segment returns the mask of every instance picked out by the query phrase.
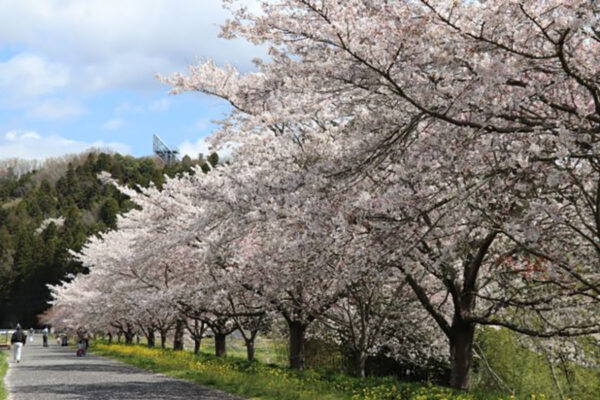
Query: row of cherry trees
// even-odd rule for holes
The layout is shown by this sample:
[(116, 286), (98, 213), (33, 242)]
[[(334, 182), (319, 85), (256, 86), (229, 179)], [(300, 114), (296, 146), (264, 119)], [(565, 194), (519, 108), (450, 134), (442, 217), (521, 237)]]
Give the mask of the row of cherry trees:
[(241, 74), (229, 65), (221, 68), (209, 62), (189, 68), (189, 73), (159, 78), (173, 86), (173, 92), (196, 91), (226, 99), (233, 109), (213, 139), (216, 146), (235, 142), (233, 162), (208, 172), (168, 180), (162, 191), (153, 188), (135, 191), (121, 187), (140, 207), (119, 219), (118, 230), (91, 240), (78, 256), (91, 271), (55, 288), (56, 315), (71, 323), (157, 327), (167, 319), (197, 320), (211, 328), (223, 349), (226, 334), (241, 328), (251, 353), (252, 341), (263, 324), (277, 314), (289, 325), (290, 366), (302, 369), (304, 336), (314, 321), (321, 321), (355, 351), (359, 374), (369, 353), (383, 345), (384, 331), (393, 326), (395, 342), (384, 341), (397, 355), (438, 358), (443, 347), (451, 368), (451, 386), (469, 388), (475, 330), (478, 325), (501, 326), (532, 337), (555, 338), (597, 334), (600, 329), (600, 166), (598, 154), (600, 127), (600, 8), (594, 0), (471, 1), (427, 0), (392, 2), (381, 0), (280, 0), (262, 4), (262, 12), (253, 15), (235, 1), (226, 1), (235, 17), (222, 29), (224, 38), (242, 37), (269, 48), (269, 60), (256, 62), (257, 72)]

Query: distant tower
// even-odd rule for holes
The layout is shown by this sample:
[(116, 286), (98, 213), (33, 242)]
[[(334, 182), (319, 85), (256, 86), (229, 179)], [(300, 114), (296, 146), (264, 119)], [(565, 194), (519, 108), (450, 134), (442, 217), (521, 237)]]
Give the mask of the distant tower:
[(171, 164), (177, 161), (177, 157), (179, 153), (177, 150), (171, 150), (155, 133), (153, 136), (153, 150), (156, 155), (161, 158), (162, 161), (166, 164)]

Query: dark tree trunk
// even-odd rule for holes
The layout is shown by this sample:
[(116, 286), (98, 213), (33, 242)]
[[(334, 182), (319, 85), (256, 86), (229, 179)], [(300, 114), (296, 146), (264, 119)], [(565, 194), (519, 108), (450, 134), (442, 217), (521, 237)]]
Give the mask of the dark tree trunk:
[(117, 335), (117, 343), (120, 344), (122, 339), (122, 332), (118, 332)]
[(140, 337), (139, 333), (137, 334), (136, 335), (136, 344), (138, 344), (139, 346), (140, 342)]
[(451, 329), (450, 349), (451, 361), (450, 387), (461, 390), (468, 390), (470, 386), (472, 361), (473, 357), (473, 344), (475, 327), (473, 324), (461, 323), (454, 323)]
[(184, 349), (184, 331), (185, 323), (186, 322), (181, 319), (176, 320), (176, 324), (174, 336), (173, 349), (177, 351), (180, 351)]
[(306, 325), (298, 321), (292, 321), (288, 323), (289, 327), (290, 340), (289, 345), (290, 359), (289, 357), (290, 368), (293, 369), (301, 370), (305, 368), (305, 339)]
[(166, 346), (166, 339), (167, 333), (166, 331), (162, 331), (160, 332), (161, 348), (163, 348), (163, 350)]
[(127, 345), (132, 345), (133, 343), (134, 334), (133, 329), (129, 324), (125, 333), (126, 346)]
[(188, 323), (187, 328), (192, 337), (194, 341), (194, 354), (200, 354), (200, 349), (202, 337), (204, 333), (206, 326), (204, 322), (200, 322), (198, 319), (194, 319), (194, 323), (192, 328)]
[(150, 347), (154, 347), (155, 345), (155, 334), (154, 329), (150, 328), (148, 328), (147, 337), (147, 346)]
[(477, 292), (478, 292), (477, 281), (480, 268), (490, 247), (497, 236), (498, 232), (492, 231), (487, 234), (485, 238), (473, 247), (474, 252), (467, 257), (463, 277), (464, 281), (461, 289), (458, 294), (453, 294), (455, 302), (455, 312), (452, 324), (448, 330), (447, 335), (450, 342), (451, 373), (450, 380), (450, 386), (456, 389), (463, 390), (470, 390), (471, 372), (473, 356), (473, 345), (475, 329), (475, 324), (464, 320), (464, 315), (471, 315), (476, 308)]
[(354, 373), (356, 377), (359, 377), (364, 378), (366, 375), (366, 368), (365, 370), (366, 362), (366, 354), (363, 353), (359, 351), (355, 351), (354, 360)]
[(113, 338), (113, 336), (111, 332), (108, 332), (108, 343), (111, 344), (112, 344)]
[(255, 347), (254, 338), (249, 338), (251, 339), (245, 339), (245, 343), (247, 350), (247, 360), (250, 361), (254, 361), (255, 355)]
[(215, 352), (216, 356), (221, 357), (225, 357), (226, 355), (226, 335), (221, 333), (217, 333), (219, 334), (215, 334)]
[(194, 354), (198, 354), (200, 353), (201, 339), (197, 337), (194, 337)]

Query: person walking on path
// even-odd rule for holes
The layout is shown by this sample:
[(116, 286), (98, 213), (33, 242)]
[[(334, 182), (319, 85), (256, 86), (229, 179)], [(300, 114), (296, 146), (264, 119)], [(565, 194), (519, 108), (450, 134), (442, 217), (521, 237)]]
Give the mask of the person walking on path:
[(43, 347), (48, 347), (48, 334), (49, 332), (47, 327), (44, 327), (43, 331), (42, 329), (43, 341)]
[(30, 328), (28, 338), (29, 338), (29, 342), (32, 343), (34, 339), (34, 328)]
[(81, 327), (77, 329), (78, 343), (78, 348), (77, 355), (80, 356), (85, 356), (87, 353), (88, 346), (89, 340), (89, 335), (86, 329), (85, 329)]
[(17, 324), (16, 330), (13, 334), (11, 338), (11, 344), (13, 347), (13, 361), (19, 363), (20, 363), (21, 357), (22, 348), (26, 342), (28, 336), (24, 333), (19, 324)]

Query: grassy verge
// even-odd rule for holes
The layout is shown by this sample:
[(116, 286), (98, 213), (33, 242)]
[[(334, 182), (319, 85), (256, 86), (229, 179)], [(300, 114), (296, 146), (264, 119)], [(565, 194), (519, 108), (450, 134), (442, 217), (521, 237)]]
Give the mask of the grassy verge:
[[(289, 354), (287, 349), (288, 345), (287, 341), (280, 338), (274, 338), (263, 335), (257, 337), (255, 341), (255, 359), (266, 364), (274, 364), (284, 367), (288, 365)], [(242, 338), (231, 335), (227, 340), (227, 356), (235, 358), (246, 359), (246, 347)], [(208, 354), (214, 354), (214, 341), (213, 337), (204, 337), (201, 343), (200, 352)], [(187, 349), (193, 348), (194, 343), (190, 340), (184, 344)], [(147, 343), (145, 338), (141, 336), (139, 344), (145, 345)], [(172, 348), (173, 344), (169, 339), (166, 343), (166, 347)]]
[(4, 377), (8, 369), (8, 363), (7, 361), (8, 357), (7, 353), (1, 350), (0, 351), (0, 400), (5, 400), (7, 397), (7, 392), (4, 383)]
[[(530, 393), (543, 392), (547, 393), (549, 399), (600, 399), (600, 370), (596, 368), (583, 366), (573, 362), (562, 362), (558, 359), (551, 365), (542, 351), (537, 352), (519, 343), (519, 335), (506, 329), (483, 328), (478, 331), (478, 342), (487, 360), (489, 369), (481, 364), (473, 379), (474, 384), (480, 388), (497, 388), (498, 378), (517, 393)], [(600, 352), (594, 343), (586, 342), (583, 337), (579, 342), (580, 348), (585, 348), (589, 357), (596, 363), (600, 362)], [(489, 374), (492, 369), (495, 375)]]
[(294, 400), (331, 399), (345, 399), (349, 400), (366, 399), (384, 400), (389, 399), (431, 400), (503, 399), (497, 395), (489, 394), (470, 394), (458, 393), (446, 388), (434, 386), (400, 382), (391, 378), (378, 378), (358, 379), (336, 374), (320, 374), (314, 371), (295, 372), (279, 366), (257, 362), (251, 363), (235, 357), (221, 359), (205, 354), (195, 355), (190, 352), (177, 352), (167, 349), (152, 349), (139, 345), (123, 345), (98, 343), (93, 346), (92, 351), (97, 354), (117, 359), (144, 369), (197, 383), (204, 386), (211, 387), (252, 399)]

